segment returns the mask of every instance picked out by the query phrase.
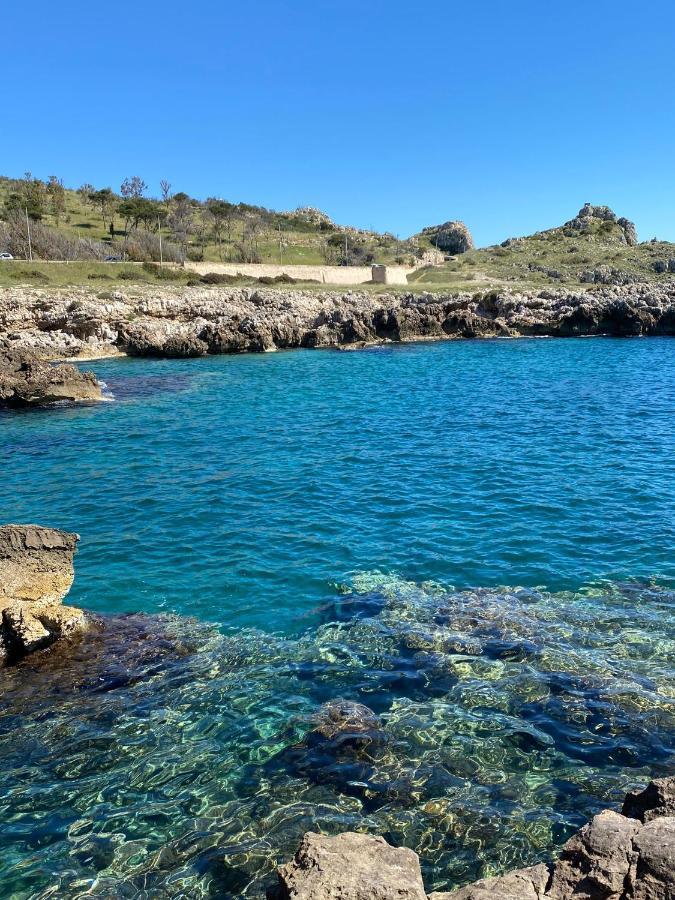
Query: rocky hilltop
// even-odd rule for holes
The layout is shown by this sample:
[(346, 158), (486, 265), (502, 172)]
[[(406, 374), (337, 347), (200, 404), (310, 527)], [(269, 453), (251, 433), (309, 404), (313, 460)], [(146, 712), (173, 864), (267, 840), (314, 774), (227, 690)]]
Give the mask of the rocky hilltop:
[(0, 666), (36, 650), (46, 647), (58, 639), (87, 629), (87, 619), (81, 610), (61, 604), (74, 580), (73, 558), (79, 535), (36, 525), (0, 525)]
[[(604, 810), (569, 840), (555, 863), (537, 865), (501, 876), (482, 880), (456, 891), (431, 893), (427, 900), (596, 900), (673, 900), (675, 896), (675, 777), (652, 781), (645, 790), (632, 792), (626, 797), (621, 814), (611, 810)], [(278, 884), (268, 891), (268, 900), (426, 900), (419, 859), (410, 849), (391, 847), (383, 838), (355, 833), (345, 833), (332, 837), (308, 832), (304, 837), (294, 859), (278, 869)]]
[(591, 291), (547, 288), (534, 292), (491, 291), (480, 293), (396, 293), (376, 295), (364, 291), (326, 292), (286, 289), (145, 287), (98, 296), (84, 287), (57, 291), (13, 287), (0, 292), (0, 345), (9, 351), (30, 351), (45, 359), (69, 357), (84, 358), (121, 353), (151, 356), (180, 357), (301, 347), (354, 347), (377, 342), (440, 338), (512, 336), (638, 335), (675, 334), (675, 283), (593, 287)]

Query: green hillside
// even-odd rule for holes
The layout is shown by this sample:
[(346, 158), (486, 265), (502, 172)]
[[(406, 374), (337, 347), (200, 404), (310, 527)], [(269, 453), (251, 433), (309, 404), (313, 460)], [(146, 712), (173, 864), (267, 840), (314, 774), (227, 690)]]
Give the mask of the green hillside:
[(649, 281), (667, 281), (675, 278), (675, 244), (654, 240), (638, 244), (633, 224), (617, 217), (605, 207), (588, 207), (595, 215), (579, 215), (564, 225), (526, 237), (508, 239), (501, 244), (481, 249), (475, 249), (453, 257), (440, 266), (424, 268), (414, 274), (409, 280), (429, 287), (443, 285), (466, 289), (474, 287), (501, 286), (540, 288), (545, 285), (591, 286), (597, 284), (624, 284)]
[[(24, 242), (26, 208), (35, 230), (33, 257), (39, 259), (63, 259), (68, 251), (76, 259), (103, 259), (107, 255), (121, 255), (133, 261), (159, 260), (159, 231), (162, 233), (164, 259), (186, 258), (195, 261), (291, 263), (298, 264), (366, 265), (373, 262), (388, 264), (413, 264), (431, 243), (424, 237), (402, 241), (391, 235), (337, 225), (317, 209), (300, 209), (293, 212), (277, 212), (261, 207), (213, 198), (203, 201), (168, 190), (163, 200), (149, 198), (147, 187), (136, 184), (137, 195), (125, 198), (117, 191), (100, 190), (86, 184), (77, 190), (63, 188), (56, 178), (42, 180), (28, 176), (22, 179), (0, 178), (0, 246), (0, 252), (8, 250), (18, 257), (28, 255)], [(75, 243), (70, 250), (43, 240), (40, 250), (38, 238), (45, 228)], [(13, 243), (6, 233), (11, 224), (18, 233)]]

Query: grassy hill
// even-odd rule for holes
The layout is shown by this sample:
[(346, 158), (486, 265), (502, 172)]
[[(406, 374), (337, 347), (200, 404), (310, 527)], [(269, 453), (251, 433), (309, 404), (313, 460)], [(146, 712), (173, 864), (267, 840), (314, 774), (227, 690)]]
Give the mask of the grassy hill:
[[(153, 201), (157, 216), (131, 227), (137, 236), (147, 231), (153, 238), (151, 259), (158, 258), (157, 219), (161, 217), (165, 251), (170, 251), (172, 242), (189, 259), (200, 261), (291, 263), (311, 265), (324, 264), (414, 263), (422, 252), (432, 246), (425, 237), (402, 241), (391, 235), (337, 225), (318, 210), (302, 209), (292, 212), (279, 212), (242, 203), (236, 204), (220, 200), (202, 201), (177, 193), (165, 201)], [(8, 217), (8, 206), (14, 201), (16, 215), (23, 210), (26, 196), (39, 195), (39, 223), (72, 240), (103, 245), (103, 253), (117, 254), (130, 227), (118, 210), (123, 198), (115, 193), (105, 216), (91, 195), (97, 189), (63, 189), (61, 208), (54, 207), (47, 183), (34, 179), (13, 179), (0, 176), (0, 219)], [(29, 201), (29, 213), (33, 214), (33, 208)]]
[[(638, 244), (633, 225), (605, 207), (586, 207), (565, 225), (482, 249), (474, 249), (470, 234), (462, 222), (430, 227), (404, 241), (390, 235), (334, 224), (325, 214), (311, 208), (282, 213), (256, 206), (211, 199), (204, 201), (168, 191), (164, 201), (147, 199), (147, 188), (130, 201), (146, 218), (124, 215), (125, 199), (113, 191), (102, 206), (100, 192), (90, 185), (75, 190), (63, 188), (55, 179), (45, 182), (28, 176), (23, 179), (0, 178), (0, 251), (10, 250), (17, 259), (27, 258), (25, 208), (31, 218), (33, 262), (0, 264), (0, 285), (24, 283), (62, 285), (75, 283), (173, 280), (186, 283), (195, 280), (195, 275), (147, 266), (106, 265), (103, 261), (108, 254), (139, 262), (159, 261), (159, 236), (161, 231), (163, 260), (285, 263), (315, 265), (366, 265), (370, 263), (421, 265), (424, 254), (434, 253), (444, 263), (419, 269), (408, 281), (422, 290), (471, 291), (503, 287), (537, 289), (546, 286), (592, 287), (598, 284), (626, 284), (638, 281), (669, 281), (675, 277), (675, 245), (656, 240)], [(447, 252), (458, 235), (470, 249), (452, 256)], [(43, 264), (42, 260), (69, 260), (63, 264)]]
[(560, 285), (574, 287), (590, 287), (596, 284), (621, 284), (650, 281), (669, 281), (675, 277), (670, 268), (675, 269), (675, 244), (656, 240), (632, 244), (627, 241), (625, 227), (618, 223), (627, 221), (606, 219), (593, 215), (585, 217), (577, 217), (564, 225), (521, 238), (512, 238), (499, 245), (473, 250), (452, 258), (440, 266), (421, 269), (409, 279), (420, 286), (441, 286), (467, 290), (495, 286), (537, 288), (548, 285)]

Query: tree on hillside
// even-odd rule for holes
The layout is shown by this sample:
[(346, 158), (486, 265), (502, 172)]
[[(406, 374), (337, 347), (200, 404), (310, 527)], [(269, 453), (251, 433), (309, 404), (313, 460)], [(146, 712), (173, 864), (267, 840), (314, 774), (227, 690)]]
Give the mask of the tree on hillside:
[(172, 184), (167, 180), (163, 178), (160, 182), (160, 188), (162, 197), (162, 201), (166, 204), (171, 200), (171, 190)]
[(110, 187), (99, 190), (95, 190), (89, 194), (89, 199), (93, 206), (99, 210), (102, 219), (104, 230), (107, 222), (112, 222), (112, 217), (117, 199)]
[(156, 201), (141, 197), (133, 197), (124, 200), (119, 203), (117, 207), (118, 214), (121, 215), (125, 223), (125, 234), (128, 235), (129, 231), (138, 228), (141, 223), (148, 230), (155, 230), (160, 217), (162, 213), (160, 206)]
[(92, 204), (91, 197), (96, 191), (95, 186), (89, 183), (84, 183), (77, 189), (77, 193), (80, 197), (83, 203), (88, 204)]
[(138, 176), (132, 176), (124, 180), (121, 186), (121, 194), (125, 199), (142, 197), (142, 196), (147, 189), (147, 184)]
[(50, 211), (54, 218), (57, 226), (59, 225), (61, 217), (64, 215), (66, 207), (66, 196), (63, 184), (55, 175), (50, 175), (48, 179), (46, 190), (50, 206)]
[(209, 198), (206, 202), (206, 212), (212, 228), (215, 239), (219, 249), (219, 256), (222, 261), (222, 240), (225, 230), (231, 228), (231, 223), (233, 208), (232, 204), (225, 201), (213, 198)]
[(184, 254), (186, 254), (189, 237), (193, 230), (193, 213), (192, 202), (186, 193), (178, 193), (173, 198), (171, 210), (167, 218), (167, 223), (172, 232), (175, 239), (181, 247)]

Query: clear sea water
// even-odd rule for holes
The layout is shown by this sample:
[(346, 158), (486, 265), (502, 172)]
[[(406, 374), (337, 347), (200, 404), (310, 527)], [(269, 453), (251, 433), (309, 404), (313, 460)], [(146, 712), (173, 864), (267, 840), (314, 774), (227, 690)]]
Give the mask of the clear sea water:
[[(71, 602), (113, 618), (70, 659), (49, 652), (1, 674), (0, 895), (7, 898), (154, 897), (261, 897), (275, 861), (289, 856), (305, 829), (366, 829), (419, 851), (428, 889), (439, 889), (549, 856), (587, 817), (651, 776), (675, 771), (675, 340), (595, 338), (428, 343), (345, 352), (304, 351), (180, 361), (106, 360), (90, 364), (116, 399), (111, 404), (0, 415), (0, 520), (41, 523), (81, 533)], [(355, 740), (318, 743), (313, 729), (325, 703), (339, 699), (367, 704), (379, 717), (379, 736), (367, 751)]]

